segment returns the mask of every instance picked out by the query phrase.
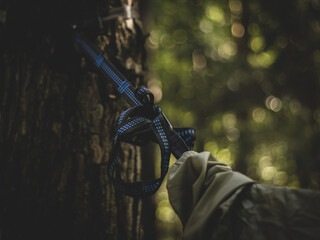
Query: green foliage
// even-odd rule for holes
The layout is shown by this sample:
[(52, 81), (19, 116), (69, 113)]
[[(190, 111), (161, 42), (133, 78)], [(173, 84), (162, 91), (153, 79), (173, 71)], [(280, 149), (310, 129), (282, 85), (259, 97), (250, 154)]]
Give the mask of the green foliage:
[(267, 1), (259, 0), (244, 1), (238, 0), (217, 0), (213, 1), (197, 0), (152, 0), (153, 27), (147, 44), (151, 56), (150, 67), (157, 81), (161, 81), (163, 96), (161, 103), (165, 113), (175, 126), (193, 126), (197, 131), (197, 151), (207, 150), (211, 152), (220, 160), (260, 182), (273, 185), (319, 189), (320, 179), (320, 33), (320, 0), (285, 0), (281, 1), (271, 0)]
[[(222, 1), (186, 1), (152, 0), (154, 22), (148, 44), (152, 54), (150, 68), (161, 82), (164, 97), (161, 104), (174, 125), (191, 125), (198, 130), (197, 150), (209, 150), (215, 154), (220, 155), (233, 166), (239, 168), (258, 180), (265, 180), (258, 163), (266, 156), (271, 158), (270, 165), (275, 166), (278, 158), (296, 165), (305, 165), (304, 171), (318, 171), (320, 168), (308, 168), (319, 160), (319, 152), (316, 142), (319, 138), (320, 111), (319, 104), (319, 86), (320, 52), (319, 48), (320, 28), (319, 13), (320, 1), (252, 1), (242, 2), (238, 0)], [(298, 175), (298, 169), (289, 172), (280, 166), (275, 167), (276, 172), (286, 171), (289, 177), (285, 184), (291, 184), (290, 175)], [(287, 147), (282, 151), (272, 150), (283, 143)], [(315, 187), (317, 183), (311, 179), (302, 179)], [(275, 183), (273, 178), (268, 177), (268, 183)], [(239, 166), (245, 164), (246, 168)]]

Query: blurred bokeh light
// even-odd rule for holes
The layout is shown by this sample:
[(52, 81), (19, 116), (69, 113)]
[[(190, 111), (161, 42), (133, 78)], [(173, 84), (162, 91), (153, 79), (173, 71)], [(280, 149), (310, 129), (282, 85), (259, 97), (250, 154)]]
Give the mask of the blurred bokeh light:
[[(175, 0), (151, 0), (153, 25), (151, 33), (146, 45), (149, 52), (149, 68), (156, 80), (152, 80), (150, 84), (165, 113), (175, 127), (190, 126), (197, 130), (196, 151), (208, 150), (221, 161), (230, 165), (235, 169), (262, 183), (297, 188), (319, 189), (320, 177), (320, 0), (285, 0), (281, 1), (271, 0), (267, 1), (259, 0), (246, 1), (238, 0)], [(179, 239), (178, 230), (182, 227), (170, 207), (165, 189), (157, 194), (158, 204), (156, 215), (159, 223), (158, 227), (169, 234), (162, 234), (158, 239)]]

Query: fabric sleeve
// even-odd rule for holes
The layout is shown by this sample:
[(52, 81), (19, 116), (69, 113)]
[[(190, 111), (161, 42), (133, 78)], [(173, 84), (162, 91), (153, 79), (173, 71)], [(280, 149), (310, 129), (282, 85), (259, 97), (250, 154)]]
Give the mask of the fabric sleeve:
[(227, 165), (219, 162), (208, 152), (197, 153), (192, 150), (183, 154), (181, 158), (174, 164), (169, 172), (167, 186), (170, 202), (173, 208), (181, 220), (184, 227), (183, 239), (204, 239), (203, 230), (209, 223), (207, 223), (217, 207), (225, 200), (242, 187), (247, 184), (253, 183), (254, 181), (242, 174), (234, 171)]
[(217, 239), (232, 240), (245, 240), (249, 239), (264, 240), (285, 240), (318, 240), (320, 235), (320, 192), (302, 189), (293, 189), (263, 185), (255, 182), (242, 174), (232, 171), (230, 167), (217, 161), (209, 152), (198, 153), (194, 152), (186, 152), (173, 166), (169, 173), (167, 186), (170, 202), (183, 223), (184, 228), (182, 240), (200, 239), (213, 240)]
[[(211, 235), (205, 239), (245, 240), (249, 239), (262, 240), (316, 240), (320, 239), (320, 208), (319, 204), (320, 200), (320, 192), (304, 189), (291, 189), (284, 187), (280, 187), (270, 186), (256, 183), (242, 191), (223, 217), (218, 213), (212, 218), (220, 220), (218, 224), (212, 225), (211, 230)], [(225, 204), (223, 203), (219, 208)]]

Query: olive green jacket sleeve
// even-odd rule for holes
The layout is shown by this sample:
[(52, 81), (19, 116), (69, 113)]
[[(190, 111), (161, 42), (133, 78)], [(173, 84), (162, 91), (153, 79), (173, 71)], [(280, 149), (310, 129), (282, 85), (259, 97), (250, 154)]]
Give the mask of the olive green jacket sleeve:
[(276, 187), (255, 183), (249, 178), (237, 172), (233, 172), (229, 166), (219, 162), (208, 152), (195, 153), (191, 151), (183, 154), (181, 158), (174, 164), (169, 173), (167, 187), (171, 204), (183, 223), (184, 228), (182, 238), (184, 240), (216, 240), (245, 240), (249, 239), (262, 240), (320, 240), (320, 191), (314, 191), (303, 189), (291, 189), (283, 187)]
[(239, 172), (233, 172), (229, 166), (219, 162), (208, 152), (197, 153), (193, 151), (189, 151), (184, 153), (180, 159), (174, 164), (169, 172), (167, 186), (170, 202), (173, 208), (181, 220), (184, 230), (182, 239), (204, 239), (202, 228), (210, 224), (209, 220), (216, 208), (227, 198), (245, 185), (254, 181)]

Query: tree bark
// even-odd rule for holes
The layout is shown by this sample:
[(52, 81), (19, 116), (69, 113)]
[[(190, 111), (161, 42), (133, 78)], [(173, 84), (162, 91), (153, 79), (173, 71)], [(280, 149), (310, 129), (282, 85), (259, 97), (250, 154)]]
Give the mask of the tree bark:
[[(109, 8), (118, 7), (128, 2), (118, 0), (46, 1), (0, 0), (0, 10), (7, 12), (6, 22), (0, 22), (0, 96), (1, 100), (0, 113), (0, 239), (124, 239), (141, 239), (140, 221), (141, 201), (121, 195), (116, 193), (106, 173), (106, 167), (111, 149), (113, 125), (116, 118), (128, 105), (117, 95), (110, 85), (98, 76), (92, 65), (76, 52), (67, 25), (71, 22), (105, 13)], [(128, 76), (134, 85), (140, 85), (143, 81), (141, 76), (144, 59), (144, 39), (137, 21), (120, 19), (109, 22), (104, 31), (90, 29), (84, 33), (111, 59), (115, 59), (130, 70)], [(125, 144), (119, 168), (122, 178), (128, 181), (139, 180), (141, 166), (140, 148)], [(138, 5), (138, 0), (132, 3)]]

